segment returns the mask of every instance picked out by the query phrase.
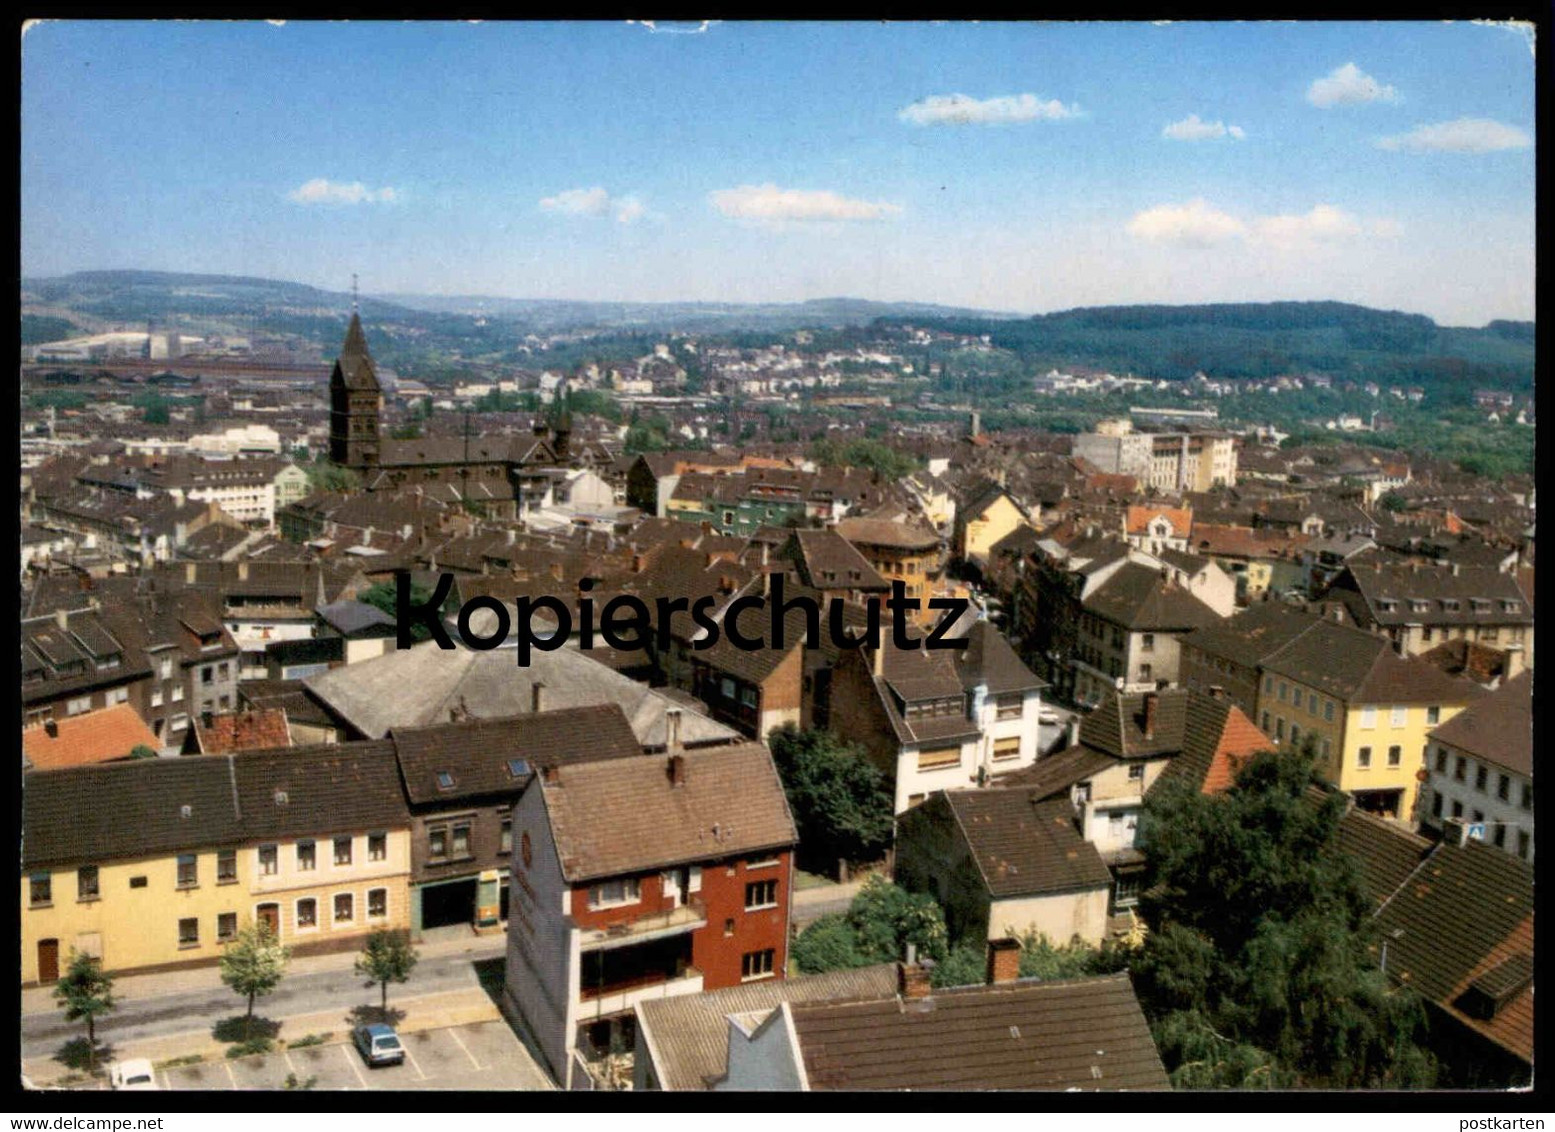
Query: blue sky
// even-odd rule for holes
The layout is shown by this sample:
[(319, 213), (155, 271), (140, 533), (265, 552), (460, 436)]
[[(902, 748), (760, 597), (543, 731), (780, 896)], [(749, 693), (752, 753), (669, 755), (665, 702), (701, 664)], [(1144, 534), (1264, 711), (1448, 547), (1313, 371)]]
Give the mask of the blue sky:
[(1527, 37), (1507, 27), (1454, 24), (716, 24), (696, 33), (626, 24), (96, 22), (35, 24), (23, 35), (22, 264), (28, 276), (115, 267), (264, 275), (345, 290), (356, 271), (366, 293), (407, 291), (583, 299), (786, 301), (842, 295), (1034, 312), (1108, 303), (1332, 298), (1428, 314), (1451, 325), (1534, 316), (1534, 64)]

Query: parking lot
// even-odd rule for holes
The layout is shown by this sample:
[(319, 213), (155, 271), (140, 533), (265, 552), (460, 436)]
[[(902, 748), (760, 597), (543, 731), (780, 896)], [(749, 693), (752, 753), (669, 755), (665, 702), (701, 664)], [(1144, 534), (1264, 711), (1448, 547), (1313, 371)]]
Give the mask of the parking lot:
[(369, 1068), (352, 1043), (324, 1045), (159, 1070), (158, 1083), (168, 1090), (282, 1090), (289, 1075), (296, 1078), (295, 1088), (310, 1082), (316, 1090), (369, 1089), (404, 1090), (454, 1089), (465, 1090), (530, 1090), (554, 1087), (505, 1022), (495, 1021), (401, 1034), (407, 1055), (403, 1064)]

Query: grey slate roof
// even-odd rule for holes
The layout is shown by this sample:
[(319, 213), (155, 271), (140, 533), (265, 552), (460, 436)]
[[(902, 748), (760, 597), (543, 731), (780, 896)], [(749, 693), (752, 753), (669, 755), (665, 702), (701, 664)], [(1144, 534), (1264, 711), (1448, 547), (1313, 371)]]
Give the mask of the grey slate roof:
[[(510, 718), (531, 711), (534, 682), (543, 682), (545, 708), (578, 707), (612, 703), (621, 706), (642, 746), (663, 746), (666, 742), (665, 710), (682, 705), (620, 674), (570, 645), (551, 652), (535, 650), (530, 668), (518, 667), (512, 649), (440, 651), (433, 641), (409, 649), (387, 652), (381, 657), (311, 676), (303, 682), (310, 693), (364, 736), (378, 739), (396, 727), (417, 727), (449, 721), (451, 712), (461, 708), (473, 719)], [(699, 713), (682, 708), (681, 741), (688, 746), (738, 740), (738, 732)]]

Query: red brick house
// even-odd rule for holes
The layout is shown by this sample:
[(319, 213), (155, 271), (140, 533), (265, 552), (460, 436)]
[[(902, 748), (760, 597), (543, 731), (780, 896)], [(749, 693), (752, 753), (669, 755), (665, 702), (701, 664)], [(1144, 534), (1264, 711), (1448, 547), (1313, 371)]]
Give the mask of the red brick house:
[(563, 1088), (575, 1086), (590, 1057), (620, 1039), (630, 1048), (633, 1006), (638, 1002), (784, 976), (796, 830), (769, 751), (760, 742), (740, 745), (629, 758), (555, 766), (532, 778), (513, 808), (513, 829), (519, 852), (512, 871), (505, 995)]

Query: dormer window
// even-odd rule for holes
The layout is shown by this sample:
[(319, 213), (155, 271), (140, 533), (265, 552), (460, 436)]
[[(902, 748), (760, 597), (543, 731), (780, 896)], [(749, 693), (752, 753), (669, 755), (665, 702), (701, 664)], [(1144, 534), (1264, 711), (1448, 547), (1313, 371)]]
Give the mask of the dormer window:
[(1486, 613), (1490, 611), (1491, 603), (1488, 599), (1480, 598), (1471, 599), (1472, 609), (1473, 613)]
[(1391, 613), (1396, 612), (1398, 604), (1396, 600), (1390, 599), (1384, 599), (1379, 602), (1379, 607), (1382, 612), (1387, 613)]
[(1429, 611), (1429, 602), (1419, 599), (1412, 599), (1410, 603), (1411, 611), (1417, 613), (1424, 613)]
[(1445, 611), (1454, 612), (1458, 611), (1460, 607), (1460, 603), (1458, 599), (1452, 598), (1442, 599), (1442, 604)]
[(1511, 614), (1517, 614), (1521, 612), (1521, 602), (1513, 600), (1506, 600), (1502, 602), (1503, 612)]

